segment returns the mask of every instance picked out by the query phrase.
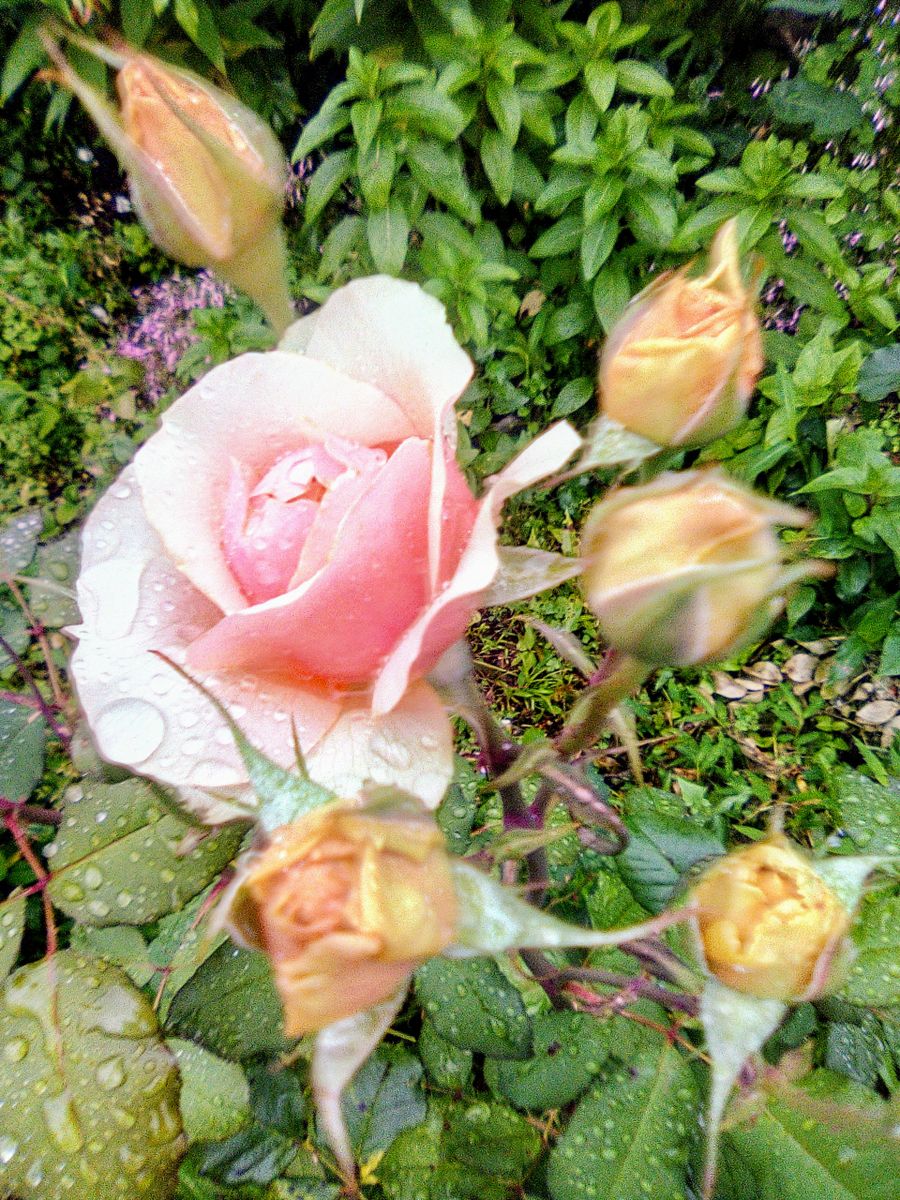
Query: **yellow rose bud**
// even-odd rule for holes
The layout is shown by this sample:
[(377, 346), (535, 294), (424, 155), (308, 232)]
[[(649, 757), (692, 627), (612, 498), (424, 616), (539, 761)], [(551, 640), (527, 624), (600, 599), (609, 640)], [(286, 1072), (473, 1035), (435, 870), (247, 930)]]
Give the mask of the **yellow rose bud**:
[(601, 411), (633, 432), (664, 446), (701, 446), (728, 432), (744, 415), (763, 364), (761, 333), (752, 298), (741, 279), (736, 224), (731, 220), (721, 228), (711, 247), (707, 274), (691, 278), (687, 269), (665, 275), (635, 297), (609, 336), (602, 353), (599, 370)]
[(410, 807), (375, 812), (330, 805), (293, 824), (279, 827), (262, 851), (252, 854), (232, 897), (227, 922), (237, 939), (268, 954), (284, 1010), (286, 1035), (297, 1038), (384, 1001), (426, 959), (441, 952), (455, 936), (457, 901), (442, 834), (429, 814)]
[[(646, 486), (619, 489), (592, 511), (582, 532), (583, 590), (608, 645), (649, 665), (687, 666), (718, 660), (763, 631), (780, 608), (784, 598), (776, 594), (792, 576), (783, 569), (780, 543), (773, 528), (776, 524), (803, 525), (803, 513), (751, 492), (717, 470), (663, 474)], [(816, 567), (805, 565), (799, 571), (810, 574)]]
[(117, 115), (104, 98), (72, 71), (55, 42), (45, 34), (44, 43), (66, 83), (86, 107), (128, 174), (134, 208), (153, 241), (170, 256), (189, 266), (208, 266), (256, 299), (274, 325), (282, 331), (293, 318), (286, 282), (286, 260), (281, 223), (287, 167), (283, 150), (271, 130), (249, 108), (197, 75), (126, 47), (124, 53), (70, 34), (79, 44), (118, 69), (117, 88), (122, 109)]
[(777, 837), (730, 853), (713, 865), (693, 889), (703, 953), (709, 971), (730, 988), (761, 998), (792, 1001), (820, 994), (837, 951), (850, 923), (850, 914), (805, 858), (784, 837)]

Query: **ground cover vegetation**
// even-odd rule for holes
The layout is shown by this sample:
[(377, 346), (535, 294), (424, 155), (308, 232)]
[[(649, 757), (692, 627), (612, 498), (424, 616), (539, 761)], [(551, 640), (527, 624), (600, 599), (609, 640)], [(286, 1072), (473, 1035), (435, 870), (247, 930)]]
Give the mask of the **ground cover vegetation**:
[[(0, 3), (3, 56), (0, 168), (0, 638), (0, 971), (58, 959), (58, 973), (0, 1010), (0, 1189), (24, 1200), (70, 1195), (329, 1200), (344, 1193), (328, 1132), (311, 1101), (307, 1042), (288, 1044), (266, 958), (206, 932), (210, 912), (249, 829), (240, 822), (206, 832), (153, 785), (101, 762), (76, 711), (68, 669), (81, 520), (186, 387), (244, 349), (271, 349), (276, 339), (252, 302), (206, 274), (174, 269), (134, 218), (120, 169), (50, 67), (38, 31), (48, 17), (108, 39), (118, 36), (229, 87), (272, 126), (293, 159), (286, 218), (292, 291), (310, 311), (344, 283), (379, 272), (414, 280), (439, 299), (478, 371), (457, 405), (461, 462), (476, 489), (557, 419), (586, 428), (596, 415), (596, 356), (631, 298), (661, 272), (704, 253), (723, 222), (736, 217), (743, 256), (757, 265), (766, 363), (746, 419), (703, 448), (663, 450), (668, 469), (720, 462), (735, 479), (814, 514), (812, 526), (782, 536), (833, 567), (829, 577), (799, 583), (771, 636), (710, 667), (657, 669), (629, 703), (642, 767), (638, 778), (628, 726), (605, 735), (588, 755), (594, 809), (555, 802), (541, 831), (511, 830), (472, 734), (460, 722), (456, 779), (437, 816), (451, 850), (524, 883), (537, 850), (545, 856), (547, 910), (599, 931), (661, 913), (726, 846), (761, 844), (776, 810), (794, 841), (824, 856), (896, 855), (900, 846), (900, 610), (900, 345), (897, 10), (883, 0), (793, 0), (789, 3), (544, 3), (539, 0), (324, 0), (161, 1)], [(555, 986), (542, 989), (514, 956), (432, 960), (417, 972), (412, 997), (348, 1089), (343, 1106), (362, 1194), (375, 1200), (566, 1200), (700, 1197), (708, 1056), (695, 995), (619, 948), (551, 954)], [(900, 1064), (900, 892), (888, 869), (862, 901), (850, 933), (859, 952), (836, 993), (798, 1002), (742, 1077), (722, 1134), (717, 1200), (888, 1200), (895, 1192)], [(528, 748), (557, 735), (603, 647), (577, 584), (483, 613), (468, 632), (477, 679), (507, 733)], [(585, 515), (624, 469), (619, 461), (511, 500), (502, 531), (508, 543), (575, 555)], [(51, 1085), (54, 1055), (111, 1115), (118, 1179), (92, 1178), (90, 1153)], [(36, 1076), (18, 1020), (42, 987), (53, 994), (55, 1041)], [(32, 1152), (24, 1175), (20, 1150), (45, 1138), (73, 1165), (68, 1192)], [(119, 1026), (94, 1022), (84, 996), (121, 998)], [(75, 45), (71, 58), (84, 78), (105, 89), (108, 68)], [(613, 856), (599, 811), (611, 812), (628, 845)]]

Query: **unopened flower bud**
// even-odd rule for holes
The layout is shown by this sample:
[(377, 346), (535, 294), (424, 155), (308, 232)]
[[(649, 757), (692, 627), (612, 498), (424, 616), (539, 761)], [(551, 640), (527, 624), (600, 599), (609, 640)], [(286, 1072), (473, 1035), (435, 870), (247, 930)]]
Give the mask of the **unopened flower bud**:
[(632, 431), (662, 446), (701, 446), (725, 434), (744, 416), (763, 362), (760, 329), (752, 298), (742, 282), (735, 221), (729, 221), (719, 231), (710, 250), (707, 274), (691, 277), (688, 268), (663, 276), (635, 297), (609, 336), (602, 353), (599, 370), (600, 401), (603, 413)]
[(703, 956), (710, 972), (729, 988), (764, 999), (788, 1001), (811, 998), (839, 984), (833, 967), (851, 919), (848, 911), (807, 860), (786, 838), (780, 836), (735, 851), (718, 860), (703, 876), (690, 894), (696, 909)]
[(117, 85), (121, 106), (119, 114), (69, 67), (55, 43), (45, 36), (45, 44), (67, 84), (82, 101), (128, 173), (134, 208), (153, 241), (170, 256), (189, 266), (208, 266), (256, 299), (274, 325), (282, 331), (293, 318), (287, 290), (285, 253), (281, 223), (287, 166), (283, 150), (271, 130), (249, 108), (199, 76), (135, 50), (120, 51), (78, 38), (79, 43), (118, 69)]
[(593, 509), (582, 532), (583, 588), (588, 604), (598, 618), (602, 635), (612, 648), (650, 665), (685, 666), (717, 661), (760, 634), (781, 608), (784, 588), (801, 575), (815, 572), (816, 563), (785, 569), (775, 525), (804, 525), (804, 514), (749, 491), (716, 469), (664, 474), (645, 486), (620, 489)]
[(237, 940), (264, 951), (270, 959), (284, 1010), (286, 1035), (297, 1038), (383, 1001), (426, 959), (441, 952), (455, 936), (457, 899), (443, 837), (432, 816), (410, 802), (373, 811), (332, 804), (297, 822), (278, 828), (263, 850), (251, 854), (231, 893), (225, 923)]

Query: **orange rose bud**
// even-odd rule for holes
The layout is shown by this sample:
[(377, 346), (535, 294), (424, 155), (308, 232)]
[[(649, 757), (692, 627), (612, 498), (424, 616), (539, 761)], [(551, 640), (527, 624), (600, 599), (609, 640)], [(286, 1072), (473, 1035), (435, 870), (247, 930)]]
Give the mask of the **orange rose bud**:
[(702, 949), (708, 970), (721, 982), (735, 990), (765, 999), (792, 1001), (818, 996), (828, 983), (835, 984), (832, 968), (850, 923), (850, 913), (800, 852), (785, 838), (780, 836), (735, 851), (720, 859), (705, 873), (691, 893), (697, 912)]
[(585, 568), (581, 582), (588, 604), (599, 620), (601, 632), (611, 647), (649, 665), (687, 666), (717, 661), (762, 632), (781, 607), (785, 587), (800, 575), (815, 573), (815, 563), (785, 569), (775, 524), (804, 525), (805, 514), (756, 494), (715, 469), (663, 474), (647, 485), (619, 489), (593, 509), (582, 531), (581, 545)]
[(455, 938), (457, 897), (442, 834), (429, 814), (412, 805), (371, 811), (335, 805), (321, 809), (300, 821), (278, 828), (262, 851), (252, 854), (232, 896), (227, 922), (236, 939), (267, 953), (284, 1009), (286, 1035), (297, 1038), (384, 1001), (425, 960), (441, 952)]
[(79, 97), (128, 174), (135, 210), (153, 241), (166, 253), (188, 266), (209, 266), (229, 282), (251, 294), (280, 331), (294, 319), (287, 289), (286, 257), (281, 226), (287, 165), (283, 150), (271, 130), (252, 110), (199, 76), (129, 48), (122, 51), (75, 36), (77, 44), (118, 69), (117, 86), (122, 110), (117, 114), (104, 97), (73, 71), (47, 32), (43, 41), (67, 86)]
[(720, 229), (711, 247), (707, 274), (691, 278), (686, 269), (663, 276), (635, 297), (609, 336), (602, 353), (598, 372), (602, 413), (634, 432), (662, 446), (701, 446), (727, 433), (744, 415), (763, 364), (761, 333), (752, 298), (741, 279), (736, 226), (732, 219)]

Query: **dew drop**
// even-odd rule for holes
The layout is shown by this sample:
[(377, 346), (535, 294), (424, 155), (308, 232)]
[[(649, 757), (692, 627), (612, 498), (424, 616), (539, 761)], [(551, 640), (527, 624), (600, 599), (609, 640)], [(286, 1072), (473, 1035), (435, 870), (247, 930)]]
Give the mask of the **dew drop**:
[(29, 1042), (23, 1037), (16, 1037), (5, 1045), (3, 1051), (4, 1058), (9, 1062), (14, 1063), (22, 1061), (27, 1055), (30, 1048)]
[(83, 1147), (83, 1139), (70, 1093), (64, 1090), (61, 1094), (43, 1102), (44, 1117), (47, 1128), (53, 1140), (61, 1151), (66, 1154), (75, 1154)]
[(87, 905), (88, 911), (95, 916), (102, 919), (109, 915), (110, 910), (110, 906), (102, 900), (92, 900)]
[(371, 752), (389, 766), (393, 767), (399, 770), (403, 770), (409, 767), (411, 763), (411, 755), (406, 746), (399, 742), (388, 738), (379, 731), (375, 731), (370, 740), (370, 748)]
[(18, 1151), (18, 1145), (11, 1137), (4, 1136), (0, 1138), (0, 1164), (8, 1164)]
[(125, 1079), (126, 1075), (123, 1063), (121, 1058), (113, 1057), (100, 1064), (96, 1072), (96, 1080), (104, 1090), (111, 1091), (121, 1086)]
[(143, 762), (155, 752), (162, 742), (166, 732), (166, 724), (163, 715), (153, 704), (136, 697), (114, 702), (100, 713), (95, 724), (95, 731), (101, 750), (111, 753), (117, 760), (135, 764)]
[(117, 904), (123, 908), (127, 908), (133, 901), (133, 895), (124, 889), (117, 894), (116, 899)]
[(42, 1184), (44, 1178), (43, 1159), (37, 1159), (30, 1165), (25, 1177), (25, 1181), (29, 1186), (37, 1188)]
[(86, 868), (82, 876), (85, 886), (93, 890), (95, 890), (101, 886), (103, 882), (103, 875), (97, 867), (92, 865)]

